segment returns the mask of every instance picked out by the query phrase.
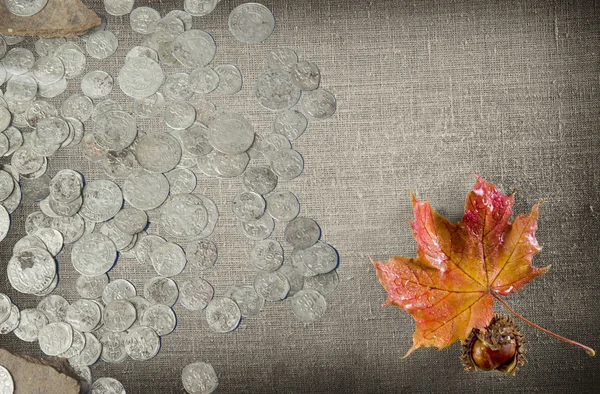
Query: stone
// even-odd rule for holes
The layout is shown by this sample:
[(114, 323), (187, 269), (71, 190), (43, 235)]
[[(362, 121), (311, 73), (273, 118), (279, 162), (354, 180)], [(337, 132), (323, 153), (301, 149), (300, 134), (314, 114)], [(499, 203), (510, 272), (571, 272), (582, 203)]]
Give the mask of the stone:
[(23, 356), (14, 354), (4, 349), (0, 349), (0, 365), (4, 366), (10, 373), (13, 379), (15, 388), (14, 394), (80, 394), (80, 384), (76, 374), (65, 358), (55, 357), (51, 357), (39, 358), (31, 356)]
[(80, 35), (101, 24), (101, 19), (97, 14), (86, 6), (79, 0), (49, 0), (44, 9), (32, 16), (26, 17), (17, 16), (8, 11), (3, 1), (0, 1), (0, 34), (6, 35), (29, 36), (38, 36), (47, 38), (60, 37), (72, 37)]

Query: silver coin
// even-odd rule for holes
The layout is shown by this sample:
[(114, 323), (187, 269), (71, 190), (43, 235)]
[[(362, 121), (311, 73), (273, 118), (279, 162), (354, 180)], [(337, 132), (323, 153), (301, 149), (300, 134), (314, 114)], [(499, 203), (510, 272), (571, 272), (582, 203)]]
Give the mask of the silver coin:
[(136, 57), (125, 63), (119, 72), (118, 77), (119, 88), (127, 95), (136, 99), (142, 99), (150, 96), (157, 92), (164, 80), (164, 74), (159, 64), (151, 59), (143, 57)]
[(114, 150), (121, 150), (126, 148), (132, 144), (137, 135), (137, 131), (135, 119), (129, 114), (123, 111), (107, 111), (98, 116), (95, 120), (93, 133), (96, 142), (101, 146), (107, 149)]
[(211, 284), (202, 278), (184, 279), (180, 284), (180, 303), (186, 308), (190, 310), (200, 310), (205, 309), (214, 296), (214, 290)]
[(134, 0), (104, 0), (104, 5), (105, 9), (110, 15), (117, 16), (122, 16), (128, 14), (133, 10)]
[(10, 314), (8, 318), (0, 325), (0, 335), (5, 335), (14, 331), (18, 327), (20, 320), (20, 310), (16, 305), (12, 304)]
[(221, 177), (230, 178), (241, 175), (247, 167), (249, 161), (249, 157), (247, 153), (233, 154), (227, 154), (215, 151), (214, 151), (207, 155), (212, 162), (212, 165), (217, 175)]
[(86, 331), (84, 334), (85, 338), (85, 345), (82, 351), (79, 355), (69, 358), (69, 363), (73, 365), (82, 365), (89, 366), (94, 364), (100, 357), (102, 350), (102, 345), (95, 335)]
[(186, 258), (190, 266), (198, 270), (204, 270), (214, 266), (218, 257), (218, 251), (214, 242), (207, 240), (198, 240), (187, 244), (185, 247)]
[(18, 327), (12, 332), (20, 339), (27, 342), (34, 342), (38, 340), (39, 330), (48, 324), (48, 320), (44, 313), (36, 309), (25, 309), (20, 312), (20, 321)]
[(274, 111), (280, 111), (288, 109), (295, 105), (299, 100), (301, 93), (300, 89), (294, 85), (288, 73), (282, 70), (273, 69), (269, 69), (258, 77), (256, 82), (254, 94), (259, 104), (268, 109)]
[(10, 142), (7, 136), (0, 132), (0, 157), (5, 156), (8, 151), (9, 151), (10, 147)]
[(247, 169), (243, 174), (242, 181), (245, 189), (249, 191), (257, 193), (261, 195), (266, 195), (275, 189), (277, 185), (278, 179), (277, 175), (268, 167), (264, 166), (258, 166)]
[(102, 115), (110, 111), (123, 111), (121, 104), (114, 100), (110, 99), (106, 99), (96, 103), (91, 116), (93, 121), (96, 122), (100, 117)]
[(58, 57), (52, 56), (48, 56), (44, 57), (40, 57), (34, 64), (31, 71), (35, 79), (41, 84), (52, 84), (57, 82), (64, 77), (65, 73), (65, 68), (62, 62)]
[(83, 138), (84, 134), (84, 127), (83, 123), (79, 119), (71, 118), (65, 118), (69, 126), (72, 131), (67, 139), (60, 147), (66, 147), (75, 146), (80, 144)]
[(52, 56), (55, 52), (57, 48), (66, 43), (66, 38), (39, 38), (35, 43), (35, 50), (39, 57)]
[(71, 202), (67, 203), (59, 202), (55, 200), (50, 196), (47, 200), (51, 210), (57, 216), (68, 217), (72, 216), (78, 212), (82, 206), (83, 200), (81, 196), (75, 200)]
[(143, 235), (140, 239), (136, 246), (136, 250), (135, 252), (137, 261), (141, 264), (146, 265), (151, 265), (151, 257), (154, 253), (155, 249), (166, 242), (166, 240), (159, 236), (155, 235)]
[(189, 239), (200, 236), (208, 223), (208, 211), (204, 204), (202, 199), (195, 195), (189, 194), (179, 194), (170, 196), (161, 210), (161, 224), (163, 229), (172, 236), (182, 239)]
[(65, 351), (58, 355), (59, 357), (68, 358), (74, 357), (79, 355), (83, 350), (85, 346), (85, 342), (86, 340), (85, 335), (81, 332), (71, 327), (72, 335), (72, 339), (71, 346)]
[(299, 320), (306, 323), (310, 323), (323, 316), (326, 310), (326, 300), (317, 290), (305, 289), (301, 290), (292, 297), (290, 302), (293, 313)]
[(291, 49), (283, 48), (279, 48), (270, 52), (266, 57), (266, 64), (267, 68), (272, 69), (279, 69), (283, 70), (287, 72), (291, 72), (293, 67), (298, 61), (298, 57), (295, 51)]
[(63, 236), (63, 242), (66, 244), (72, 244), (79, 240), (84, 234), (86, 229), (86, 224), (83, 218), (78, 214), (76, 214), (70, 217), (60, 217), (52, 218), (51, 227), (59, 231)]
[(217, 297), (212, 300), (205, 309), (205, 317), (209, 327), (214, 331), (218, 333), (226, 333), (235, 330), (238, 326), (241, 320), (241, 312), (237, 304), (232, 299), (224, 297)]
[(272, 33), (275, 27), (275, 20), (270, 10), (262, 4), (254, 3), (246, 3), (238, 6), (230, 13), (228, 23), (229, 29), (236, 39), (242, 42), (252, 44), (257, 44), (262, 42), (268, 38)]
[(88, 73), (82, 78), (81, 85), (81, 89), (84, 94), (89, 97), (93, 99), (99, 99), (107, 96), (111, 93), (113, 86), (114, 82), (112, 76), (104, 71), (100, 70), (96, 70)]
[(102, 161), (104, 171), (106, 175), (112, 178), (124, 178), (130, 175), (138, 164), (135, 155), (131, 150), (131, 147), (119, 151), (109, 150), (104, 157)]
[(48, 287), (39, 292), (32, 294), (38, 297), (44, 297), (52, 293), (56, 288), (58, 284), (59, 276), (55, 275), (52, 281)]
[(157, 21), (156, 32), (161, 33), (167, 34), (173, 38), (179, 34), (185, 32), (185, 24), (182, 19), (172, 14), (169, 14)]
[(112, 32), (108, 31), (99, 31), (90, 35), (86, 42), (86, 48), (88, 55), (94, 58), (99, 59), (104, 59), (112, 55), (116, 50), (118, 46), (118, 42), (116, 36)]
[(287, 110), (277, 114), (273, 126), (275, 132), (283, 135), (290, 140), (295, 140), (303, 134), (307, 128), (308, 122), (305, 116), (297, 110)]
[(3, 201), (10, 196), (14, 189), (15, 185), (12, 175), (5, 171), (0, 170), (0, 201)]
[(104, 328), (112, 332), (122, 332), (128, 329), (136, 321), (136, 309), (131, 303), (125, 300), (115, 300), (106, 305), (103, 315)]
[(58, 111), (54, 105), (42, 100), (34, 100), (28, 108), (25, 114), (28, 125), (33, 128), (36, 128), (39, 121), (44, 118), (53, 117), (58, 117)]
[(114, 217), (119, 211), (123, 204), (123, 195), (118, 185), (111, 181), (107, 180), (96, 180), (86, 184), (83, 190), (83, 204), (79, 213), (84, 217), (95, 222), (101, 222), (106, 221)]
[(208, 129), (199, 123), (195, 123), (185, 130), (181, 131), (176, 135), (180, 142), (184, 153), (188, 153), (194, 156), (204, 156), (211, 152), (214, 149), (209, 140), (209, 134)]
[(8, 100), (12, 100), (23, 103), (30, 101), (34, 99), (38, 89), (38, 86), (36, 81), (33, 77), (28, 74), (23, 75), (13, 75), (7, 83), (6, 86), (5, 96)]
[(109, 280), (108, 275), (104, 274), (92, 277), (81, 275), (77, 278), (75, 287), (77, 292), (82, 298), (89, 299), (95, 299), (100, 298), (103, 294), (104, 288), (109, 284)]
[(253, 221), (258, 219), (265, 213), (266, 203), (264, 199), (260, 194), (252, 192), (242, 192), (235, 196), (232, 205), (232, 209), (235, 216), (241, 220), (246, 222), (249, 221)]
[(230, 298), (238, 305), (242, 316), (246, 318), (257, 315), (261, 311), (265, 303), (265, 299), (258, 295), (252, 286), (237, 285), (232, 287), (226, 292), (225, 297)]
[(50, 194), (55, 201), (67, 203), (73, 201), (81, 196), (83, 185), (83, 178), (81, 174), (73, 170), (67, 169), (58, 171), (50, 182), (49, 186)]
[(103, 288), (102, 295), (102, 300), (106, 306), (107, 305), (114, 301), (119, 300), (126, 300), (137, 295), (136, 289), (134, 285), (127, 280), (123, 279), (117, 279), (112, 281), (111, 281)]
[(324, 296), (330, 295), (334, 292), (337, 287), (339, 283), (339, 277), (336, 270), (333, 270), (328, 273), (307, 277), (304, 282), (307, 289), (312, 289), (317, 291)]
[(20, 292), (32, 294), (37, 293), (47, 288), (52, 282), (56, 275), (56, 262), (53, 257), (47, 250), (39, 248), (31, 248), (14, 255), (10, 259), (7, 266), (7, 274), (9, 281), (14, 289)]
[(213, 91), (218, 87), (219, 83), (219, 74), (210, 67), (199, 67), (190, 73), (190, 84), (192, 88), (196, 93), (203, 94), (207, 94)]
[(133, 31), (143, 34), (150, 34), (154, 32), (156, 28), (156, 24), (161, 17), (159, 12), (152, 8), (148, 7), (138, 7), (131, 11), (130, 16), (130, 24)]
[(270, 272), (258, 271), (254, 279), (253, 286), (256, 292), (267, 301), (279, 301), (286, 298), (290, 289), (290, 284), (286, 276), (282, 273), (278, 271)]
[(82, 49), (72, 42), (66, 42), (57, 48), (54, 54), (54, 56), (60, 59), (64, 67), (64, 78), (69, 79), (76, 77), (82, 74), (85, 69), (86, 63), (86, 58)]
[(187, 102), (181, 101), (172, 101), (165, 109), (164, 117), (164, 121), (166, 125), (175, 130), (183, 130), (189, 127), (194, 123), (196, 116), (195, 110), (193, 106)]
[(47, 4), (48, 0), (31, 0), (27, 1), (19, 0), (6, 0), (5, 5), (8, 10), (15, 15), (23, 17), (31, 16), (36, 14), (42, 10)]
[(102, 346), (101, 360), (110, 363), (123, 363), (127, 358), (127, 353), (125, 347), (126, 332), (112, 332), (107, 330), (103, 328), (99, 335), (99, 339)]
[(121, 383), (117, 380), (113, 378), (106, 377), (102, 377), (94, 381), (89, 394), (124, 394), (126, 393), (125, 389)]
[(33, 53), (29, 49), (21, 48), (12, 48), (3, 56), (2, 62), (7, 72), (8, 73), (15, 76), (24, 74), (28, 72), (33, 67), (35, 60)]
[(43, 312), (47, 317), (49, 322), (52, 323), (60, 322), (65, 320), (67, 310), (70, 304), (62, 296), (58, 295), (49, 295), (40, 300), (37, 306), (37, 309)]
[(231, 64), (221, 65), (214, 68), (214, 70), (219, 76), (219, 85), (214, 91), (215, 94), (228, 95), (232, 95), (237, 93), (241, 90), (243, 82), (242, 79), (242, 75), (239, 69), (235, 65)]
[(46, 245), (44, 243), (41, 239), (34, 235), (27, 235), (16, 242), (13, 248), (13, 255), (22, 253), (24, 251), (33, 248), (37, 248), (46, 249)]
[(216, 51), (216, 45), (212, 36), (204, 31), (198, 30), (188, 30), (178, 35), (173, 42), (173, 56), (182, 64), (186, 67), (192, 68), (199, 67), (203, 67), (209, 64), (214, 58)]
[(168, 172), (176, 167), (180, 160), (182, 151), (179, 142), (175, 138), (168, 134), (155, 132), (147, 135), (140, 140), (136, 147), (136, 156), (140, 165), (145, 169), (151, 172), (160, 173)]
[(281, 134), (276, 133), (272, 133), (263, 137), (260, 142), (258, 149), (265, 157), (269, 158), (271, 154), (280, 150), (285, 149), (291, 149), (292, 146), (290, 142), (286, 137)]
[(162, 304), (156, 304), (147, 308), (142, 317), (140, 325), (152, 328), (159, 336), (167, 335), (175, 329), (177, 321), (175, 313), (169, 306)]
[(279, 272), (286, 276), (290, 284), (290, 290), (288, 293), (288, 297), (292, 296), (304, 288), (305, 281), (305, 277), (298, 272), (291, 264), (283, 264), (278, 271)]
[(204, 16), (209, 14), (213, 11), (220, 0), (184, 0), (184, 10), (190, 14), (194, 16)]
[(264, 271), (275, 271), (282, 265), (284, 258), (284, 253), (283, 248), (279, 242), (274, 240), (263, 240), (256, 243), (250, 253), (250, 262), (257, 268)]
[(100, 323), (102, 315), (101, 314), (101, 310), (98, 304), (91, 300), (83, 299), (79, 299), (70, 304), (67, 310), (65, 321), (69, 323), (74, 328), (85, 333), (90, 332)]
[(165, 96), (170, 99), (177, 101), (182, 101), (190, 99), (193, 96), (194, 92), (190, 84), (190, 79), (189, 74), (185, 73), (177, 73), (168, 76), (163, 87), (163, 91)]
[(183, 22), (185, 31), (192, 29), (193, 21), (192, 15), (182, 10), (177, 10), (177, 9), (169, 12), (166, 16), (167, 17), (174, 17), (179, 19)]
[(212, 146), (216, 149), (223, 153), (230, 154), (239, 154), (245, 152), (252, 144), (254, 140), (254, 129), (251, 123), (242, 115), (235, 113), (225, 113), (212, 120), (209, 126), (209, 139)]
[(179, 292), (177, 284), (172, 279), (164, 277), (156, 277), (149, 280), (144, 286), (144, 298), (152, 304), (163, 304), (172, 307), (179, 297)]
[(271, 153), (268, 157), (270, 161), (270, 166), (273, 171), (280, 179), (289, 180), (296, 178), (301, 174), (304, 168), (304, 160), (300, 153), (292, 149), (282, 149)]
[(142, 118), (149, 118), (156, 117), (164, 113), (165, 104), (165, 100), (162, 93), (158, 92), (146, 98), (136, 99), (134, 103), (134, 110), (137, 115)]
[(304, 217), (297, 217), (289, 222), (285, 228), (284, 235), (286, 242), (298, 249), (305, 249), (317, 243), (321, 235), (321, 230), (317, 223), (312, 219)]
[(88, 276), (97, 276), (105, 273), (111, 269), (114, 264), (117, 257), (117, 252), (114, 243), (107, 237), (101, 234), (93, 233), (82, 236), (73, 246), (71, 256), (71, 260), (74, 267), (80, 274)]
[(73, 339), (73, 329), (68, 323), (60, 322), (51, 322), (39, 330), (38, 337), (39, 345), (42, 352), (50, 356), (57, 356), (68, 350), (71, 346)]
[[(15, 179), (15, 183), (13, 191), (9, 197), (3, 201), (1, 205), (3, 205), (8, 214), (12, 214), (18, 207), (21, 201), (21, 189), (18, 184)], [(3, 223), (7, 223), (3, 212), (0, 212), (0, 221)], [(3, 233), (1, 231), (0, 236), (1, 237)]]
[(119, 252), (127, 248), (131, 244), (134, 239), (134, 235), (125, 233), (118, 228), (113, 220), (103, 223), (100, 229), (100, 233), (110, 238)]
[(12, 303), (10, 299), (6, 294), (0, 293), (0, 324), (4, 323), (10, 316)]
[(268, 238), (272, 234), (275, 225), (273, 220), (268, 214), (263, 214), (259, 219), (251, 221), (240, 221), (240, 226), (245, 236), (250, 239), (255, 240), (262, 240)]
[(315, 63), (308, 61), (298, 61), (292, 68), (290, 73), (291, 79), (296, 86), (300, 89), (304, 91), (309, 91), (314, 90), (318, 88), (320, 83), (320, 72), (318, 67)]
[(128, 301), (136, 308), (137, 314), (137, 318), (136, 320), (130, 329), (132, 329), (141, 326), (140, 321), (142, 316), (146, 309), (152, 305), (149, 301), (145, 298), (141, 296), (135, 296), (128, 299)]
[(63, 235), (58, 231), (52, 228), (39, 228), (32, 234), (42, 240), (48, 251), (54, 256), (55, 256), (62, 250), (63, 246)]
[(312, 118), (320, 120), (331, 117), (336, 112), (336, 99), (331, 93), (323, 89), (319, 89), (306, 92), (302, 95), (301, 101), (301, 105), (304, 112)]
[(4, 366), (0, 366), (0, 392), (3, 394), (13, 394), (14, 392), (14, 382), (12, 377), (10, 373)]
[(208, 127), (208, 125), (218, 114), (216, 107), (213, 103), (205, 99), (196, 97), (189, 100), (190, 104), (192, 104), (196, 110), (196, 121), (203, 125), (203, 126)]
[(178, 244), (167, 242), (156, 248), (151, 256), (151, 261), (155, 270), (159, 275), (167, 277), (175, 276), (182, 272), (186, 264), (186, 258), (185, 253), (181, 247)]
[(144, 327), (140, 327), (129, 330), (125, 339), (125, 348), (129, 356), (133, 359), (139, 361), (146, 361), (151, 359), (157, 355), (160, 349), (160, 338), (155, 331), (148, 327)]
[(83, 136), (81, 145), (82, 153), (88, 160), (95, 161), (103, 159), (108, 151), (109, 150), (97, 144), (94, 135), (90, 133)]
[(219, 384), (218, 376), (211, 364), (200, 362), (195, 362), (184, 367), (182, 371), (182, 383), (187, 393), (192, 394), (209, 394), (215, 392)]
[(320, 241), (315, 244), (305, 249), (294, 249), (291, 254), (292, 262), (295, 266), (306, 267), (308, 271), (303, 273), (308, 276), (314, 276), (320, 274), (325, 274), (337, 268), (339, 261), (339, 256), (336, 250), (332, 246)]
[(68, 82), (65, 78), (61, 78), (59, 81), (52, 84), (42, 85), (38, 85), (38, 92), (39, 96), (46, 98), (52, 98), (56, 97), (65, 92), (68, 86)]
[(64, 100), (60, 110), (62, 116), (66, 118), (74, 118), (79, 120), (83, 122), (87, 121), (90, 117), (94, 108), (92, 100), (88, 97), (84, 95), (80, 94), (74, 94)]
[(145, 57), (157, 62), (159, 61), (159, 57), (157, 52), (153, 49), (148, 47), (142, 46), (134, 46), (127, 54), (125, 60), (127, 62), (134, 58), (141, 57)]
[(11, 122), (11, 114), (7, 107), (0, 106), (0, 130), (3, 131), (7, 129)]
[(146, 213), (142, 210), (130, 207), (125, 207), (116, 214), (114, 218), (114, 222), (118, 229), (127, 234), (131, 234), (132, 235), (140, 232), (144, 230), (148, 223), (148, 217)]
[(80, 390), (84, 393), (88, 393), (91, 388), (92, 382), (92, 374), (90, 369), (88, 366), (80, 365), (74, 364), (76, 365), (71, 365), (77, 376), (78, 380), (80, 384)]
[(191, 193), (195, 190), (197, 182), (197, 178), (193, 171), (186, 169), (179, 169), (177, 168), (166, 173), (165, 176), (169, 182), (170, 192), (172, 195), (184, 193)]

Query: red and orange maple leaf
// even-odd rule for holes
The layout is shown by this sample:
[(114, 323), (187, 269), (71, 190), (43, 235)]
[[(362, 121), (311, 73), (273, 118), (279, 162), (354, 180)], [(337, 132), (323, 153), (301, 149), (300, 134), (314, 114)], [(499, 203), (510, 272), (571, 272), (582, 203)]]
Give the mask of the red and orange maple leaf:
[(506, 296), (517, 291), (536, 277), (546, 272), (551, 267), (537, 268), (531, 265), (532, 257), (541, 250), (535, 237), (539, 203), (534, 205), (530, 214), (517, 216), (514, 221), (510, 222), (514, 197), (505, 195), (498, 191), (495, 185), (478, 178), (473, 189), (467, 196), (464, 216), (460, 222), (453, 224), (433, 210), (428, 201), (418, 201), (413, 194), (414, 220), (411, 224), (418, 247), (417, 258), (394, 256), (386, 263), (373, 262), (379, 280), (388, 293), (387, 305), (393, 304), (409, 312), (415, 318), (416, 326), (412, 346), (405, 357), (419, 347), (435, 347), (442, 349), (459, 340), (464, 341), (473, 328), (484, 329), (493, 318), (493, 297)]

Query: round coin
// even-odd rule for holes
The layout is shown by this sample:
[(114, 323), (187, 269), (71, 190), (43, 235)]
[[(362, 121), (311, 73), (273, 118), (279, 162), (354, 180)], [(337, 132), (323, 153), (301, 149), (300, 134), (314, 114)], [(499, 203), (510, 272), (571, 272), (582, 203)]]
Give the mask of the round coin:
[(299, 217), (290, 221), (287, 225), (284, 231), (284, 235), (286, 242), (298, 249), (305, 249), (315, 244), (319, 239), (321, 235), (321, 230), (317, 223), (312, 219), (304, 217)]
[(165, 173), (175, 168), (180, 161), (182, 152), (181, 147), (177, 139), (166, 133), (161, 133), (155, 132), (147, 135), (140, 140), (136, 147), (136, 156), (140, 165), (145, 169), (151, 172), (158, 173)]
[(263, 240), (256, 243), (250, 253), (250, 262), (257, 268), (264, 271), (275, 271), (283, 264), (284, 254), (283, 248), (280, 243), (274, 240)]
[(186, 244), (185, 249), (186, 257), (189, 264), (192, 268), (199, 270), (204, 270), (214, 266), (218, 257), (218, 253), (216, 245), (211, 240), (199, 240)]
[(74, 267), (77, 271), (83, 275), (90, 276), (97, 276), (105, 273), (111, 269), (114, 264), (117, 257), (117, 251), (113, 242), (107, 237), (98, 233), (92, 233), (82, 236), (73, 246), (71, 254), (71, 260)]
[(175, 276), (181, 273), (185, 267), (186, 263), (186, 258), (185, 253), (181, 247), (178, 244), (167, 242), (156, 248), (151, 256), (152, 265), (158, 274), (166, 277)]
[(251, 123), (242, 115), (235, 113), (225, 113), (212, 120), (209, 125), (209, 140), (213, 147), (221, 152), (229, 154), (237, 154), (245, 152), (252, 144), (254, 140), (254, 129)]
[(53, 322), (55, 323), (50, 323), (39, 330), (38, 337), (39, 345), (42, 352), (50, 356), (57, 356), (68, 350), (71, 346), (73, 339), (73, 330), (70, 324), (62, 322)]
[(291, 299), (291, 307), (294, 314), (299, 320), (306, 323), (310, 323), (323, 316), (326, 310), (326, 300), (317, 290), (305, 289), (296, 293)]
[(170, 333), (175, 329), (177, 321), (174, 311), (169, 306), (162, 304), (156, 304), (147, 308), (143, 315), (140, 322), (142, 326), (150, 327), (161, 337)]
[(195, 278), (193, 279), (186, 279), (180, 283), (180, 303), (186, 308), (190, 310), (200, 310), (205, 309), (214, 296), (214, 290), (211, 284), (205, 280), (200, 278)]
[(125, 339), (125, 348), (128, 355), (133, 359), (139, 361), (147, 361), (157, 355), (160, 349), (160, 338), (152, 328), (140, 326), (129, 330)]
[(218, 298), (214, 298), (208, 305), (205, 310), (205, 316), (209, 327), (214, 331), (220, 333), (226, 333), (235, 330), (238, 326), (241, 320), (241, 313), (239, 308), (235, 302), (229, 298), (223, 297)]
[(323, 89), (316, 89), (316, 90), (305, 92), (302, 96), (301, 101), (301, 105), (305, 113), (314, 119), (321, 120), (331, 117), (336, 112), (336, 99), (331, 93)]
[(226, 292), (225, 297), (231, 298), (238, 306), (241, 312), (241, 315), (246, 318), (257, 315), (262, 309), (265, 303), (265, 299), (258, 295), (252, 286), (248, 286), (236, 285), (238, 286), (233, 286)]
[(293, 84), (288, 73), (282, 70), (273, 69), (269, 69), (258, 77), (256, 82), (254, 94), (259, 104), (268, 109), (274, 111), (280, 111), (288, 109), (295, 105), (299, 100), (301, 93), (300, 89)]
[(217, 375), (211, 364), (200, 362), (195, 362), (184, 367), (182, 374), (182, 383), (187, 393), (192, 394), (208, 394), (213, 393), (217, 389), (219, 382)]
[(275, 20), (270, 10), (262, 4), (254, 3), (247, 3), (239, 5), (230, 14), (228, 23), (229, 29), (236, 39), (242, 42), (252, 44), (257, 44), (267, 39), (272, 33), (275, 27)]
[(216, 45), (212, 36), (206, 32), (199, 30), (188, 30), (178, 35), (173, 42), (173, 56), (182, 64), (186, 67), (192, 68), (199, 67), (203, 67), (209, 64), (214, 58), (216, 51)]
[(268, 272), (258, 271), (254, 279), (253, 285), (256, 292), (267, 301), (279, 301), (286, 298), (290, 289), (290, 284), (286, 276), (279, 271), (273, 272)]
[(149, 280), (144, 287), (144, 298), (152, 304), (163, 304), (172, 307), (179, 297), (179, 290), (177, 284), (172, 279), (164, 277), (156, 277)]
[(125, 388), (123, 386), (119, 381), (113, 378), (106, 377), (102, 377), (95, 380), (90, 390), (90, 394), (126, 394)]

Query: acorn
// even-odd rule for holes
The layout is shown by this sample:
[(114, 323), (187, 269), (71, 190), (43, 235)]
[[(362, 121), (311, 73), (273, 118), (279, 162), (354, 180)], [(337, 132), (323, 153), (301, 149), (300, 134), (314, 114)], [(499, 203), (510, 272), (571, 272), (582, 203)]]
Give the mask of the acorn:
[(466, 370), (477, 370), (490, 371), (495, 370), (506, 374), (510, 374), (514, 375), (518, 367), (523, 365), (527, 361), (524, 356), (525, 349), (523, 348), (524, 335), (520, 332), (521, 326), (514, 326), (514, 322), (510, 316), (495, 314), (485, 330), (474, 328), (463, 344), (463, 351), (461, 357)]

